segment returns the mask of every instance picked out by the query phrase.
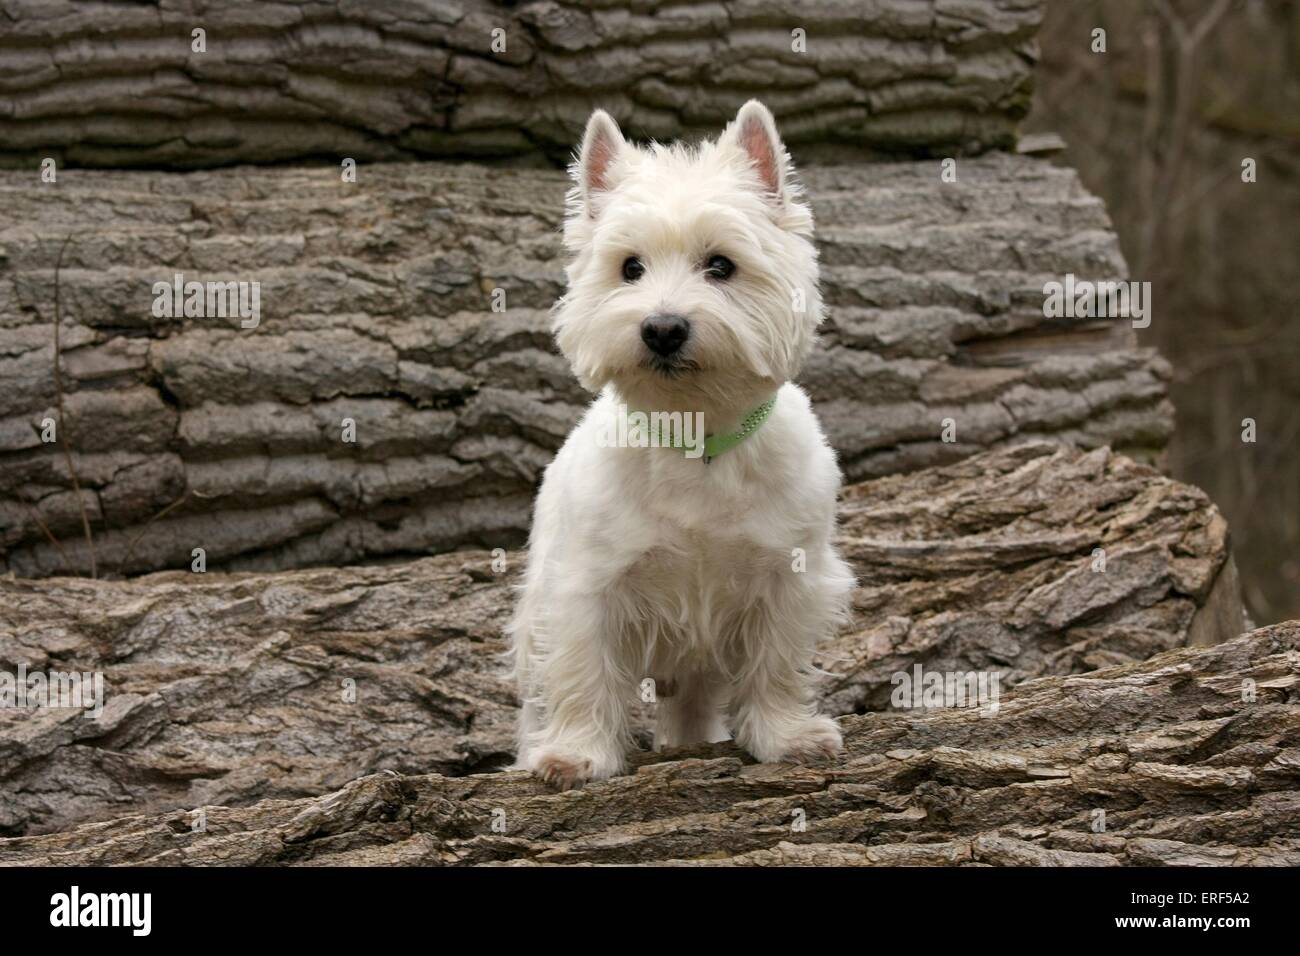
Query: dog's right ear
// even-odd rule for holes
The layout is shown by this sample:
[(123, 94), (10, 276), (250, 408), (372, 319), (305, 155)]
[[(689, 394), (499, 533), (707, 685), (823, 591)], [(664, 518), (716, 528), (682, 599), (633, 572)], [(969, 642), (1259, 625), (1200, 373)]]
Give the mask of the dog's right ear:
[(620, 154), (627, 145), (617, 124), (607, 111), (596, 109), (588, 121), (582, 143), (579, 159), (574, 173), (581, 196), (583, 207), (587, 215), (594, 217), (600, 196), (613, 188), (615, 167)]

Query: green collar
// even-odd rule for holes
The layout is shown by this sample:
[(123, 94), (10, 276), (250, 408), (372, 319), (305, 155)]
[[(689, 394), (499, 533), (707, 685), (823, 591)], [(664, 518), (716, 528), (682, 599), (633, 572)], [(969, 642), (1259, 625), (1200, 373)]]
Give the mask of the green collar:
[(714, 458), (735, 447), (759, 429), (768, 418), (775, 405), (776, 395), (750, 411), (734, 431), (721, 435), (706, 435), (704, 443), (704, 458), (706, 465)]
[[(713, 459), (740, 444), (760, 428), (769, 417), (776, 403), (775, 395), (748, 413), (735, 430), (721, 435), (706, 435), (704, 441), (703, 461), (706, 465)], [(680, 449), (684, 448), (679, 434), (667, 447)]]

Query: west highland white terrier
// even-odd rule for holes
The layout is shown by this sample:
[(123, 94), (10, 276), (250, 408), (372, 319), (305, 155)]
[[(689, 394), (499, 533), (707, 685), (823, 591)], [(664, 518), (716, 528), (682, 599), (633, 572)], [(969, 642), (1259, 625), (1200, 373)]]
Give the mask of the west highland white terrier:
[(626, 142), (612, 117), (598, 109), (588, 121), (567, 204), (568, 291), (555, 308), (556, 340), (582, 385), (598, 395), (546, 471), (536, 504), (524, 590), (510, 629), (521, 704), (517, 764), (562, 789), (619, 773), (631, 744), (629, 709), (652, 686), (657, 703), (655, 745), (660, 748), (733, 738), (759, 761), (809, 762), (831, 757), (843, 747), (836, 722), (818, 713), (813, 694), (815, 644), (843, 618), (854, 579), (832, 544), (840, 472), (804, 391), (791, 383), (810, 350), (822, 314), (812, 219), (769, 110), (750, 100), (716, 142), (640, 148)]

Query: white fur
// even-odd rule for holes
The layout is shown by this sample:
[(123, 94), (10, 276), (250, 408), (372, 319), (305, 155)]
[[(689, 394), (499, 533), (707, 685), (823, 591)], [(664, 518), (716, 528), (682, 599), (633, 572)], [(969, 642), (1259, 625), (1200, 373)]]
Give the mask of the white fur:
[[(654, 677), (658, 689), (656, 747), (734, 738), (760, 761), (811, 760), (836, 753), (841, 737), (833, 720), (817, 714), (812, 698), (814, 645), (842, 618), (853, 578), (831, 544), (840, 471), (804, 393), (790, 382), (810, 350), (821, 312), (811, 214), (800, 198), (771, 115), (751, 100), (715, 144), (635, 147), (625, 142), (611, 118), (598, 110), (587, 126), (564, 235), (571, 256), (568, 293), (556, 307), (556, 338), (583, 386), (600, 393), (547, 470), (536, 505), (525, 589), (510, 630), (521, 702), (518, 764), (565, 788), (620, 772), (630, 745), (628, 715), (644, 677)], [(729, 432), (750, 410), (775, 393), (778, 401), (766, 423), (747, 440), (708, 463), (670, 448), (603, 448), (597, 436), (622, 405), (643, 410), (702, 412), (709, 433)], [(640, 322), (655, 311), (685, 314), (691, 324), (686, 370), (670, 376), (654, 369), (640, 335)], [(701, 264), (717, 253), (733, 259), (737, 273), (725, 283), (706, 277)], [(646, 274), (634, 284), (622, 280), (621, 265), (629, 255), (641, 258)], [(805, 555), (806, 570), (795, 570), (797, 548)]]

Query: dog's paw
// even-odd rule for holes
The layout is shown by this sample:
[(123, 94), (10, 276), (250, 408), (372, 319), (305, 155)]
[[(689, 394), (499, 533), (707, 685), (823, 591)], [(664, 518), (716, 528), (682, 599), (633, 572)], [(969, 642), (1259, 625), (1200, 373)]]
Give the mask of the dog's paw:
[(843, 749), (842, 736), (837, 724), (829, 717), (820, 716), (809, 719), (788, 741), (778, 761), (800, 764), (820, 763), (834, 759)]
[(553, 750), (542, 750), (533, 760), (533, 773), (549, 786), (562, 790), (575, 789), (593, 778), (593, 765), (590, 759)]

